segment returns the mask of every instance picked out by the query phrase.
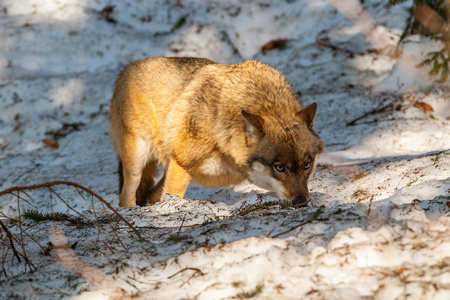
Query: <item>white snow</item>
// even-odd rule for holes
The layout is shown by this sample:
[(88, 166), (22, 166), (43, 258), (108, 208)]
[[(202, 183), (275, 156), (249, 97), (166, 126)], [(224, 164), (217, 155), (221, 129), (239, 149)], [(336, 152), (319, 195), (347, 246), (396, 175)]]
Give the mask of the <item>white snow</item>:
[[(416, 68), (414, 61), (420, 62), (426, 53), (441, 47), (435, 40), (417, 36), (409, 37), (401, 46), (408, 60), (397, 59), (377, 49), (376, 45), (395, 45), (401, 35), (412, 0), (393, 7), (384, 2), (367, 0), (362, 4), (377, 25), (376, 31), (368, 33), (364, 24), (355, 24), (343, 14), (354, 1), (329, 1), (348, 5), (340, 11), (326, 1), (231, 1), (155, 0), (149, 1), (71, 0), (2, 0), (0, 6), (0, 190), (58, 180), (75, 182), (94, 191), (107, 201), (140, 232), (141, 239), (97, 199), (70, 186), (60, 185), (48, 188), (0, 196), (0, 219), (14, 236), (16, 251), (26, 255), (33, 267), (14, 256), (6, 230), (0, 228), (0, 298), (41, 299), (110, 299), (127, 296), (138, 299), (237, 299), (253, 296), (257, 299), (450, 299), (450, 114), (449, 85), (427, 76), (428, 68)], [(250, 211), (253, 204), (277, 200), (275, 196), (246, 182), (236, 187), (208, 189), (192, 183), (183, 199), (167, 194), (165, 201), (148, 207), (118, 208), (117, 160), (109, 138), (109, 104), (115, 78), (126, 63), (150, 56), (193, 56), (206, 57), (222, 63), (235, 63), (247, 59), (261, 60), (281, 70), (306, 104), (317, 102), (316, 130), (327, 146), (310, 184), (312, 202), (309, 207), (296, 209), (277, 205)], [(107, 216), (110, 220), (97, 226), (78, 228), (68, 222), (11, 220), (30, 208), (45, 212), (79, 213), (92, 220)], [(261, 47), (269, 41), (281, 38), (290, 39), (285, 49), (262, 52)], [(435, 111), (425, 112), (414, 105), (414, 101), (427, 102)], [(373, 113), (348, 125), (366, 112), (394, 103), (382, 112)], [(45, 138), (56, 138), (59, 146), (56, 150), (41, 142)], [(58, 242), (62, 248), (52, 249), (51, 240)], [(109, 5), (113, 6), (111, 14), (106, 12)], [(184, 18), (186, 23), (174, 28)]]

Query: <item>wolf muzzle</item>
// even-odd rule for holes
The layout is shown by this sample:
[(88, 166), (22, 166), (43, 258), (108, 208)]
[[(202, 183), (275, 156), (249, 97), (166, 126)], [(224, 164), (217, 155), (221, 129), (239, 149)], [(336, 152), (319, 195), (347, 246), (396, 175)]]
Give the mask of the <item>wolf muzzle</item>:
[(293, 205), (300, 206), (306, 206), (309, 201), (310, 201), (309, 196), (308, 198), (302, 195), (297, 195), (292, 202)]

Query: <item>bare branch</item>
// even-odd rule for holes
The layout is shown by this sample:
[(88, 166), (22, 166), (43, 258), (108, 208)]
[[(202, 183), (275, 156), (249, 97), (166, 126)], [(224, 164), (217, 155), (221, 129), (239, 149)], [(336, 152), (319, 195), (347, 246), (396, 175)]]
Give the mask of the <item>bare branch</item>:
[(31, 269), (35, 267), (28, 258), (27, 256), (22, 253), (18, 252), (14, 245), (14, 237), (3, 222), (2, 222), (0, 218), (0, 225), (5, 232), (9, 240), (11, 248), (12, 249), (15, 256), (19, 262), (20, 264), (21, 260), (19, 256), (20, 256), (23, 258), (30, 267)]
[[(138, 238), (142, 238), (138, 230), (130, 223), (120, 214), (105, 200), (100, 196), (91, 190), (77, 183), (68, 181), (54, 181), (50, 182), (27, 186), (12, 187), (8, 189), (4, 190), (0, 192), (0, 197), (7, 194), (11, 194), (16, 191), (32, 190), (37, 189), (46, 188), (50, 188), (57, 185), (63, 185), (72, 186), (83, 190), (92, 195), (99, 200), (118, 216), (122, 221), (134, 231)], [(61, 199), (58, 194), (54, 194), (57, 195)]]

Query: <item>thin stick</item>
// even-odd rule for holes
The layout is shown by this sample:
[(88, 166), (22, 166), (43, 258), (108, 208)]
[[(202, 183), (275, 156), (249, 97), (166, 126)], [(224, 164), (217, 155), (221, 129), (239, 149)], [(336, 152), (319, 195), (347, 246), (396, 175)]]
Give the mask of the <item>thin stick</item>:
[(27, 232), (27, 230), (28, 230), (33, 227), (38, 225), (36, 223), (35, 225), (28, 227), (24, 230), (24, 234), (31, 240), (36, 244), (43, 250), (45, 250), (45, 246), (44, 248), (32, 235)]
[(382, 108), (378, 107), (369, 111), (365, 113), (361, 116), (354, 119), (346, 124), (348, 126), (352, 126), (357, 125), (356, 122), (367, 117), (367, 116), (383, 112), (387, 109), (391, 107), (393, 107), (393, 103), (390, 103), (386, 105), (381, 107)]
[(19, 219), (20, 238), (20, 242), (19, 240), (18, 243), (21, 247), (23, 252), (22, 255), (25, 259), (27, 263), (30, 267), (30, 270), (32, 270), (32, 266), (30, 263), (30, 261), (27, 256), (24, 241), (23, 233), (24, 231), (22, 227), (22, 220), (20, 206), (20, 197), (19, 195), (20, 191), (17, 191), (17, 203)]
[(166, 278), (170, 279), (177, 275), (178, 274), (188, 270), (192, 270), (196, 272), (193, 274), (200, 273), (201, 275), (205, 275), (200, 269), (196, 268), (186, 267), (188, 268), (185, 268)]
[(370, 215), (372, 202), (374, 197), (374, 195), (372, 195), (370, 199), (368, 210), (367, 215), (368, 217)]
[(89, 219), (82, 214), (70, 206), (55, 190), (50, 187), (47, 188), (60, 199), (67, 207), (78, 215), (82, 218), (86, 219), (89, 222), (93, 224), (95, 223)]
[(14, 244), (13, 237), (9, 230), (8, 229), (0, 219), (0, 224), (4, 231), (5, 231), (10, 243), (12, 249), (14, 254), (20, 264), (21, 260), (19, 256), (18, 252), (15, 247)]
[(54, 214), (53, 206), (53, 202), (52, 193), (50, 190), (49, 194), (50, 198), (50, 203), (51, 213)]
[(87, 202), (86, 198), (84, 197), (78, 188), (76, 188), (76, 190), (78, 193), (83, 199), (83, 200)]
[(178, 238), (181, 231), (181, 227), (182, 228), (186, 218), (187, 213), (186, 213), (183, 218), (182, 222), (177, 233), (177, 236)]
[[(21, 198), (21, 199), (31, 206), (37, 209), (38, 207), (29, 202), (28, 200), (22, 197)], [(22, 191), (22, 193), (23, 193), (31, 200), (33, 200), (33, 196), (32, 198), (28, 193), (25, 192), (27, 191)]]
[[(91, 201), (93, 213), (96, 220), (96, 224), (98, 229), (97, 238), (97, 242), (99, 241), (100, 237), (100, 226), (98, 218), (95, 210), (94, 203), (94, 197), (95, 196), (91, 195)], [(81, 195), (81, 193), (78, 188), (77, 190), (80, 195)]]
[(276, 238), (280, 236), (290, 232), (302, 226), (312, 222), (313, 221), (326, 221), (330, 219), (328, 218), (315, 218), (317, 219), (311, 218), (313, 219), (309, 219), (287, 230), (277, 234), (271, 237), (272, 238)]
[(18, 200), (24, 201), (25, 202), (31, 206), (37, 209), (38, 207), (30, 203), (29, 200), (26, 199), (20, 195), (16, 195), (11, 193), (11, 194), (16, 196)]
[(226, 31), (221, 31), (222, 39), (224, 39), (232, 49), (234, 54), (241, 60), (245, 60), (241, 54), (239, 50), (233, 42), (230, 37)]

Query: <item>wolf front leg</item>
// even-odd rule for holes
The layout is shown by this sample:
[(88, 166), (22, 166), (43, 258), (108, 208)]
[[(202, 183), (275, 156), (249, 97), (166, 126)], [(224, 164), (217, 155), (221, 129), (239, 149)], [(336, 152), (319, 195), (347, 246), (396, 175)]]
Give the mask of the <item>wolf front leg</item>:
[(141, 175), (143, 170), (139, 170), (128, 167), (124, 163), (123, 168), (123, 172), (124, 182), (122, 190), (119, 197), (119, 207), (131, 207), (136, 205), (136, 192), (140, 183)]
[(123, 142), (119, 150), (119, 155), (122, 162), (123, 182), (123, 186), (119, 198), (119, 206), (124, 207), (131, 207), (136, 205), (136, 192), (141, 182), (142, 175), (148, 156), (146, 150), (148, 147), (146, 143), (132, 135), (127, 135), (123, 138)]
[(176, 195), (183, 198), (186, 191), (193, 177), (182, 167), (173, 159), (171, 159), (167, 170), (164, 176), (165, 178), (163, 191), (161, 195), (161, 201), (164, 195), (168, 193)]

